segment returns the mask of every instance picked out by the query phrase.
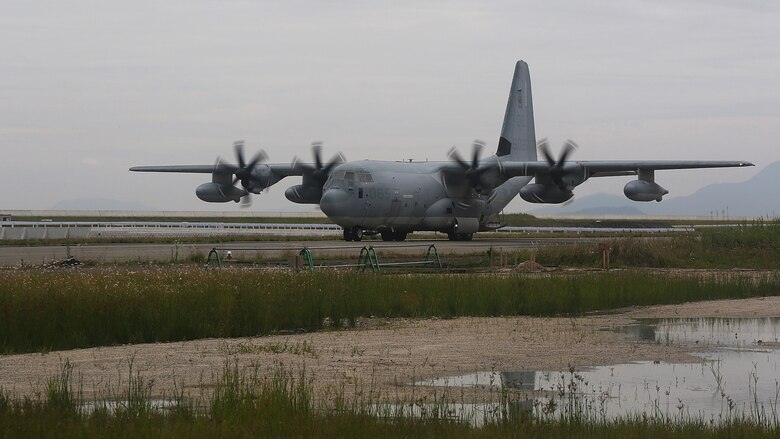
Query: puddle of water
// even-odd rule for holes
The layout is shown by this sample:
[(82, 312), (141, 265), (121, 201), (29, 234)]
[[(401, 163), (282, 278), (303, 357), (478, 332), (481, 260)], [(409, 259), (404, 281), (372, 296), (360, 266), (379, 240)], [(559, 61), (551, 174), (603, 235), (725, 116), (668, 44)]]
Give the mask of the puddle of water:
[[(633, 415), (681, 420), (698, 419), (716, 422), (741, 416), (763, 422), (778, 423), (780, 412), (780, 351), (776, 350), (780, 325), (780, 318), (762, 319), (703, 319), (665, 319), (641, 322), (618, 330), (641, 340), (659, 343), (692, 345), (702, 347), (709, 352), (695, 354), (702, 361), (691, 363), (642, 362), (595, 367), (576, 371), (542, 371), (482, 372), (420, 381), (415, 385), (457, 387), (483, 386), (490, 388), (526, 391), (529, 399), (520, 401), (524, 409), (535, 416), (547, 417), (571, 416), (594, 420), (614, 419)], [(502, 411), (491, 406), (494, 413)]]
[(535, 387), (537, 372), (533, 371), (497, 372), (484, 372), (438, 378), (417, 382), (416, 385), (441, 387), (466, 387), (481, 386), (499, 388), (509, 388), (519, 390), (540, 390)]
[[(83, 413), (91, 413), (97, 410), (105, 409), (110, 413), (114, 413), (120, 410), (127, 410), (130, 405), (127, 400), (98, 400), (94, 401), (88, 401), (80, 405), (80, 408)], [(161, 411), (174, 409), (178, 407), (180, 401), (167, 399), (150, 399), (148, 402), (148, 408), (152, 410)]]
[(524, 416), (533, 410), (533, 400), (512, 401), (505, 403), (490, 402), (482, 403), (447, 403), (379, 404), (372, 407), (373, 413), (377, 416), (387, 418), (405, 417), (431, 419), (444, 419), (452, 421), (465, 422), (477, 427), (481, 426), (487, 423), (493, 423), (505, 418), (513, 418)]
[(638, 324), (621, 327), (616, 330), (634, 337), (640, 340), (668, 344), (693, 344), (705, 347), (724, 348), (722, 347), (743, 348), (765, 345), (769, 346), (780, 342), (780, 318), (696, 318), (674, 319), (641, 319)]

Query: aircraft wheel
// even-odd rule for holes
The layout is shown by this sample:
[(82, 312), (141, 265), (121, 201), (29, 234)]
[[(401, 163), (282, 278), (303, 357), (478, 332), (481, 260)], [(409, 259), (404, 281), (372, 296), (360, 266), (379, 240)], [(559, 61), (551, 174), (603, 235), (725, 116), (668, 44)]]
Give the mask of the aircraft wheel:
[(352, 236), (354, 241), (361, 241), (363, 237), (363, 229), (358, 227), (355, 227), (352, 231)]
[(354, 236), (352, 232), (352, 229), (346, 228), (343, 231), (343, 237), (345, 241), (349, 242), (354, 240)]
[(390, 231), (384, 231), (380, 233), (381, 235), (381, 239), (384, 241), (393, 241), (394, 239), (394, 233)]
[(397, 241), (405, 241), (405, 240), (407, 236), (407, 232), (395, 232), (394, 235), (394, 240)]
[(464, 241), (471, 241), (473, 238), (473, 234), (471, 233), (467, 234), (463, 234), (461, 238)]

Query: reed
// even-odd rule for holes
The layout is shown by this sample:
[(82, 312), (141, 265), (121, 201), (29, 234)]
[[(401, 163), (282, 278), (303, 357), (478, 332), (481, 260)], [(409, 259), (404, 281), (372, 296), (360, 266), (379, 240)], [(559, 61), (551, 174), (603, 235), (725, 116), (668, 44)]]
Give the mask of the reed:
[[(643, 237), (632, 237), (603, 240), (611, 250), (610, 259), (613, 267), (697, 268), (747, 268), (776, 269), (780, 268), (780, 220), (757, 220), (729, 226), (700, 228), (696, 233), (683, 235), (653, 238)], [(589, 243), (572, 246), (541, 248), (533, 252), (524, 252), (518, 257), (527, 258), (533, 256), (541, 264), (550, 266), (599, 267), (601, 262), (600, 253), (596, 245)]]
[(348, 272), (293, 273), (288, 271), (208, 270), (192, 267), (134, 269), (115, 267), (75, 270), (31, 271), (0, 271), (0, 353), (33, 352), (120, 344), (187, 340), (211, 337), (234, 337), (269, 334), (286, 330), (319, 330), (326, 321), (352, 326), (362, 316), (399, 317), (439, 317), (528, 315), (532, 316), (569, 315), (628, 306), (676, 303), (689, 301), (776, 295), (780, 290), (780, 275), (756, 277), (751, 274), (732, 273), (719, 276), (669, 276), (638, 271), (545, 274), (541, 275), (427, 274), (388, 275)]
[[(65, 438), (122, 437), (126, 438), (147, 437), (383, 437), (448, 437), (489, 438), (516, 437), (620, 437), (625, 438), (656, 437), (693, 438), (777, 436), (780, 432), (776, 424), (743, 418), (730, 419), (714, 424), (698, 419), (672, 419), (634, 416), (608, 421), (583, 415), (559, 417), (511, 416), (511, 400), (502, 398), (500, 404), (506, 406), (498, 416), (488, 419), (481, 425), (455, 420), (434, 410), (410, 414), (404, 411), (388, 416), (388, 410), (378, 409), (378, 400), (367, 397), (344, 402), (336, 408), (326, 408), (317, 404), (311, 393), (310, 379), (304, 370), (292, 373), (279, 364), (273, 371), (241, 370), (228, 360), (211, 396), (206, 396), (207, 410), (192, 410), (189, 404), (180, 400), (173, 401), (164, 408), (154, 408), (148, 393), (130, 391), (125, 397), (139, 398), (134, 403), (150, 409), (130, 410), (119, 404), (88, 404), (72, 392), (55, 397), (15, 399), (7, 391), (0, 391), (0, 437), (50, 437)], [(63, 371), (52, 379), (69, 388), (75, 387), (68, 365), (63, 365)], [(445, 397), (436, 403), (442, 406), (455, 402)]]

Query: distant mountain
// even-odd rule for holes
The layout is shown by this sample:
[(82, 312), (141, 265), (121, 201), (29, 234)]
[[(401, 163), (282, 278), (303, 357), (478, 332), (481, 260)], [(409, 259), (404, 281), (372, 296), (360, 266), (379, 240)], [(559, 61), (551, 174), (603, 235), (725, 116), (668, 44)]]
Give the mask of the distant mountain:
[(79, 199), (64, 200), (55, 204), (52, 208), (54, 210), (117, 210), (140, 211), (156, 211), (158, 209), (136, 202), (126, 202), (114, 199), (106, 198), (81, 198)]
[(560, 205), (546, 205), (537, 209), (530, 210), (528, 213), (535, 215), (591, 215), (595, 216), (608, 215), (637, 216), (643, 216), (647, 215), (642, 208), (645, 203), (638, 203), (630, 200), (623, 196), (611, 194), (599, 193), (581, 197), (574, 196), (573, 201)]
[(754, 177), (746, 181), (737, 183), (718, 183), (707, 186), (690, 195), (665, 199), (659, 203), (654, 202), (642, 203), (634, 202), (621, 195), (597, 194), (576, 198), (565, 206), (547, 206), (528, 212), (537, 215), (618, 215), (635, 216), (639, 215), (666, 216), (706, 216), (712, 214), (723, 215), (727, 208), (729, 216), (774, 216), (780, 213), (780, 162), (775, 162), (766, 167)]
[(577, 215), (601, 215), (620, 216), (633, 217), (647, 215), (639, 209), (633, 206), (621, 206), (617, 207), (607, 206), (603, 207), (589, 208), (581, 209), (576, 212)]

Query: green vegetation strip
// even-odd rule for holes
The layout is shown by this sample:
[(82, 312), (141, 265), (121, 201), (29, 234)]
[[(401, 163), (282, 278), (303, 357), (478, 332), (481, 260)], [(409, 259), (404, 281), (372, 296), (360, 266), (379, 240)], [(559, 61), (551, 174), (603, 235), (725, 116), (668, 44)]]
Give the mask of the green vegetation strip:
[(132, 343), (176, 341), (213, 337), (232, 337), (258, 335), (297, 328), (319, 330), (327, 316), (333, 322), (354, 322), (360, 316), (402, 317), (431, 317), (575, 314), (635, 305), (667, 304), (701, 300), (775, 295), (780, 293), (780, 275), (755, 277), (748, 274), (696, 277), (634, 272), (537, 275), (377, 275), (348, 272), (297, 273), (185, 268), (131, 270), (116, 268), (67, 271), (0, 271), (0, 353), (31, 352)]
[[(703, 268), (743, 268), (780, 269), (780, 221), (757, 221), (724, 227), (702, 228), (694, 234), (672, 237), (639, 239), (635, 238), (605, 240), (610, 250), (611, 267)], [(546, 247), (533, 252), (526, 251), (519, 257), (534, 257), (536, 261), (546, 266), (598, 267), (601, 263), (600, 251), (591, 243), (564, 247)]]
[[(177, 392), (166, 400), (166, 409), (156, 408), (151, 398), (152, 384), (130, 368), (126, 384), (114, 386), (107, 391), (111, 398), (86, 405), (78, 390), (80, 384), (73, 381), (74, 368), (66, 362), (59, 374), (51, 377), (38, 397), (17, 399), (6, 391), (0, 391), (0, 437), (49, 437), (66, 438), (121, 437), (125, 438), (172, 437), (212, 438), (217, 437), (374, 437), (457, 437), (480, 438), (525, 437), (562, 438), (582, 437), (629, 438), (649, 437), (658, 438), (745, 438), (763, 436), (777, 437), (780, 432), (775, 421), (738, 416), (720, 419), (715, 423), (693, 418), (641, 417), (637, 416), (611, 421), (581, 413), (547, 417), (537, 409), (530, 413), (519, 413), (511, 397), (503, 396), (496, 403), (494, 413), (477, 414), (474, 419), (460, 419), (447, 409), (455, 402), (447, 395), (441, 395), (429, 403), (413, 400), (382, 404), (371, 388), (356, 397), (346, 397), (343, 388), (331, 390), (331, 398), (317, 399), (312, 393), (310, 377), (303, 371), (296, 373), (279, 366), (274, 371), (240, 370), (228, 363), (200, 405), (186, 398), (183, 392)], [(484, 419), (480, 427), (467, 423)]]

